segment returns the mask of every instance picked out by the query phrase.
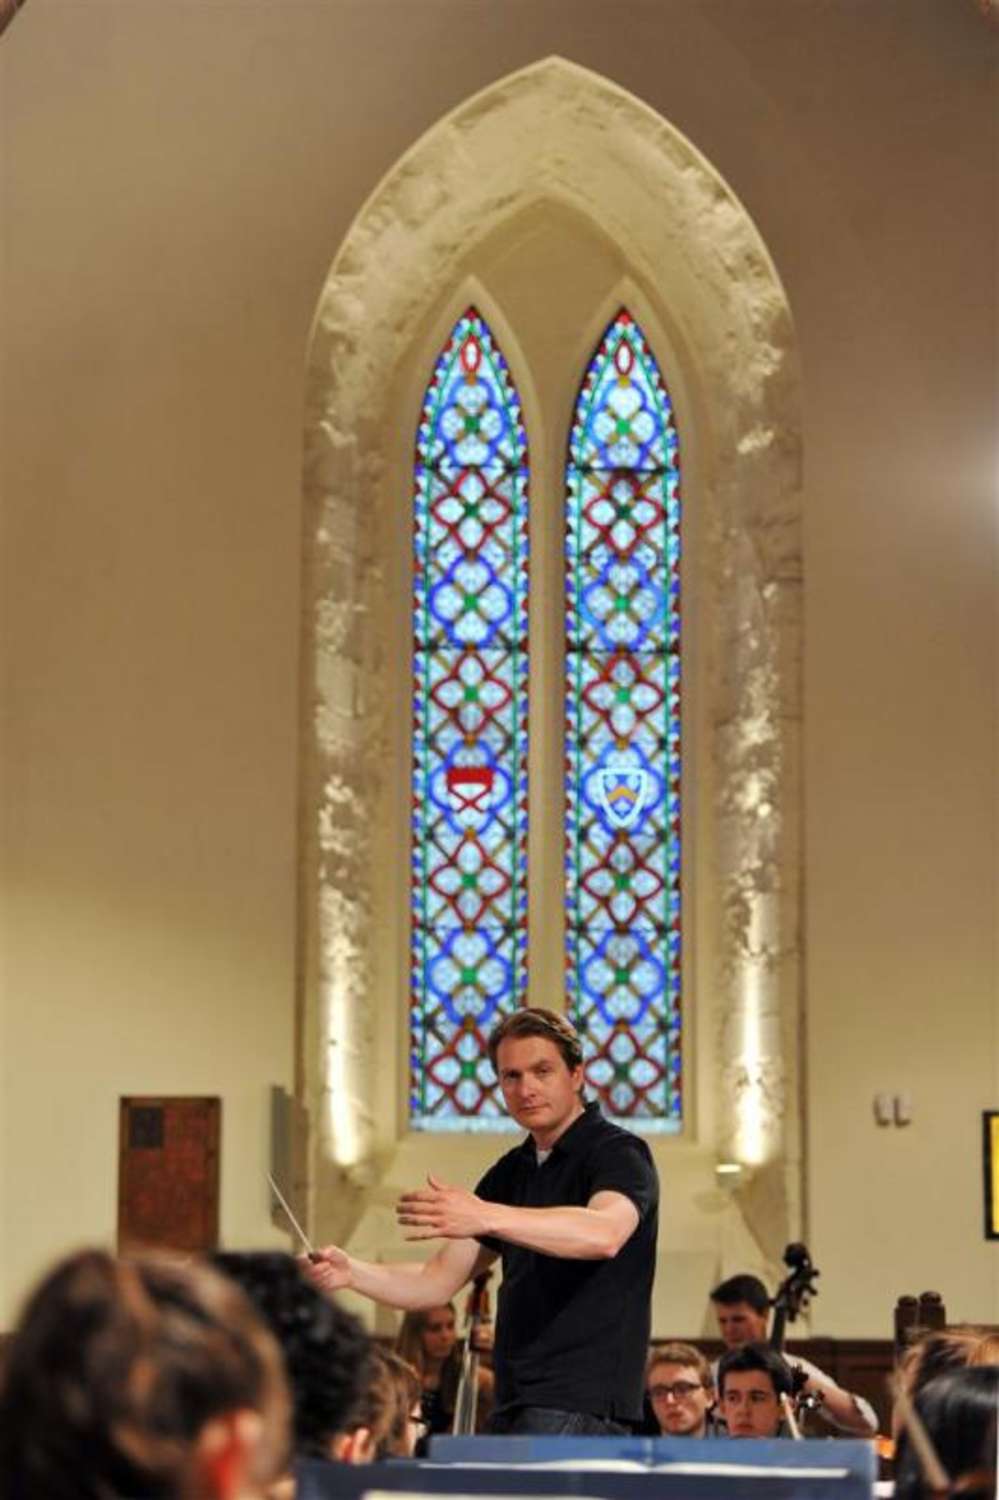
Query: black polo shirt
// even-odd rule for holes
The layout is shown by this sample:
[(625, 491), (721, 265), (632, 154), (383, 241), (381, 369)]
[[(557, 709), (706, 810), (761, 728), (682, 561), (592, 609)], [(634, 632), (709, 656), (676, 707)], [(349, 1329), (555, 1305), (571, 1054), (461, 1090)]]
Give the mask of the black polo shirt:
[(638, 1227), (613, 1259), (581, 1260), (545, 1255), (490, 1236), (481, 1236), (481, 1243), (502, 1254), (503, 1278), (499, 1296), (494, 1357), (497, 1408), (545, 1406), (626, 1421), (642, 1418), (643, 1377), (650, 1333), (650, 1303), (655, 1264), (658, 1211), (658, 1179), (649, 1148), (643, 1139), (602, 1119), (597, 1102), (590, 1102), (539, 1166), (532, 1136), (502, 1157), (478, 1183), (475, 1194), (489, 1201), (524, 1207), (584, 1206), (601, 1190), (618, 1191), (633, 1202), (639, 1214)]

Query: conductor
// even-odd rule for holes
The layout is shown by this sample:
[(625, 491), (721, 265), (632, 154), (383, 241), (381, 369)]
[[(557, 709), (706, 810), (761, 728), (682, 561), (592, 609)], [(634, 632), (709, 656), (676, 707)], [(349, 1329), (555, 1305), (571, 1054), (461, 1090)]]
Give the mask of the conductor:
[(656, 1251), (658, 1179), (648, 1146), (641, 1138), (604, 1120), (596, 1102), (584, 1098), (581, 1040), (566, 1017), (543, 1008), (523, 1008), (502, 1020), (489, 1037), (488, 1050), (508, 1112), (529, 1135), (488, 1170), (472, 1192), (429, 1175), (426, 1187), (402, 1194), (396, 1213), (410, 1240), (443, 1239), (446, 1243), (423, 1263), (378, 1264), (354, 1259), (337, 1246), (324, 1247), (309, 1274), (326, 1291), (350, 1288), (386, 1305), (407, 1309), (443, 1305), (467, 1281), (501, 1257), (503, 1273), (497, 1311), (495, 1345), (496, 1404), (490, 1426), (493, 1433), (607, 1435), (625, 1432), (641, 1418), (644, 1362), (650, 1334), (650, 1301)]

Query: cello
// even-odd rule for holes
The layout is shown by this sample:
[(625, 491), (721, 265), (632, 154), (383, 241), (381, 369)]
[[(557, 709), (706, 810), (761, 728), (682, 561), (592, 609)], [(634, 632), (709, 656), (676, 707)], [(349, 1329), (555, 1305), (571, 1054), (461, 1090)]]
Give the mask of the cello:
[[(794, 1321), (817, 1292), (814, 1283), (820, 1272), (813, 1264), (806, 1246), (798, 1241), (786, 1245), (782, 1261), (788, 1268), (788, 1274), (780, 1284), (771, 1302), (773, 1314), (769, 1343), (774, 1352), (782, 1355), (787, 1323)], [(808, 1374), (801, 1368), (788, 1361), (793, 1381), (792, 1394), (786, 1408), (786, 1418), (793, 1437), (800, 1437), (797, 1418), (818, 1408), (822, 1399), (821, 1393), (803, 1391)]]
[(479, 1388), (479, 1353), (477, 1344), (480, 1327), (489, 1320), (488, 1297), (488, 1283), (492, 1272), (486, 1271), (474, 1277), (466, 1308), (466, 1334), (452, 1426), (452, 1435), (471, 1435), (475, 1433)]
[(809, 1301), (817, 1292), (814, 1282), (821, 1273), (812, 1263), (809, 1252), (803, 1243), (796, 1242), (786, 1245), (782, 1261), (789, 1269), (789, 1273), (780, 1284), (771, 1302), (773, 1317), (769, 1342), (775, 1352), (782, 1353), (787, 1323), (795, 1321), (800, 1312), (807, 1307)]

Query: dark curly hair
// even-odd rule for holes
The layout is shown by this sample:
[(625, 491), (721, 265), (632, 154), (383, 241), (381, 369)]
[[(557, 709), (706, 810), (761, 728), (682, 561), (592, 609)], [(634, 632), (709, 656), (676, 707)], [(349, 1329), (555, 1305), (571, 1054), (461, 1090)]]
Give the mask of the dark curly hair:
[(370, 1337), (358, 1320), (306, 1281), (293, 1258), (282, 1252), (220, 1252), (211, 1257), (215, 1266), (238, 1283), (270, 1328), (283, 1352), (292, 1395), (294, 1448), (298, 1454), (329, 1458), (331, 1439), (353, 1426), (354, 1414), (372, 1378)]
[(102, 1500), (141, 1496), (146, 1500), (173, 1500), (187, 1492), (196, 1445), (203, 1429), (214, 1419), (249, 1408), (263, 1419), (256, 1478), (264, 1482), (279, 1475), (288, 1460), (288, 1399), (278, 1348), (240, 1290), (208, 1267), (144, 1258), (118, 1260), (103, 1250), (84, 1250), (64, 1259), (46, 1276), (29, 1299), (5, 1353), (0, 1380), (0, 1497), (4, 1500)]

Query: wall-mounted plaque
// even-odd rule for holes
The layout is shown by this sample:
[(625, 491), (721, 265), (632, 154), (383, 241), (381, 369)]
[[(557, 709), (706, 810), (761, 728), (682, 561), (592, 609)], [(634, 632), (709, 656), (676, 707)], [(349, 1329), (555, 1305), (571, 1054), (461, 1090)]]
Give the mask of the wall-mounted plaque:
[(118, 1247), (121, 1252), (157, 1247), (196, 1253), (218, 1247), (219, 1161), (221, 1101), (216, 1097), (123, 1097), (120, 1101), (118, 1209)]

